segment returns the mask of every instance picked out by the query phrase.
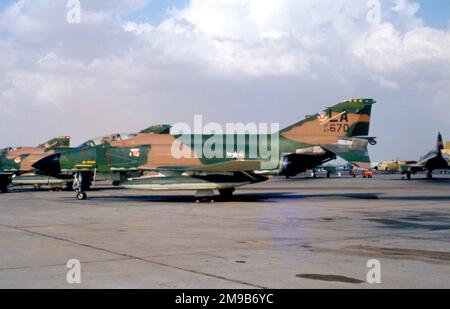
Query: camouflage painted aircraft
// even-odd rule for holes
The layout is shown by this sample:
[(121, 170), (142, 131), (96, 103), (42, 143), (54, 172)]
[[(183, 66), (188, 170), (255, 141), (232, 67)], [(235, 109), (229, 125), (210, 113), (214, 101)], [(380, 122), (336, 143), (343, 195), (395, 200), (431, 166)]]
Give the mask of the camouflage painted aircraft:
[(427, 171), (427, 179), (433, 179), (433, 170), (447, 170), (449, 166), (448, 161), (444, 154), (445, 152), (442, 136), (439, 132), (435, 151), (431, 151), (426, 155), (420, 159), (417, 163), (400, 165), (401, 173), (406, 174), (408, 180), (411, 180), (411, 175), (420, 172)]
[(395, 174), (399, 172), (401, 172), (401, 166), (408, 165), (413, 165), (418, 163), (417, 161), (411, 160), (396, 160), (398, 161), (392, 160), (394, 161), (382, 161), (378, 163), (375, 167), (375, 169), (385, 174)]
[[(57, 178), (45, 175), (36, 174), (32, 165), (41, 159), (53, 154), (69, 151), (74, 151), (83, 148), (96, 146), (125, 140), (136, 136), (138, 134), (130, 133), (117, 133), (88, 140), (79, 146), (74, 148), (70, 148), (70, 137), (58, 137), (36, 147), (22, 147), (14, 149), (12, 147), (1, 150), (0, 163), (0, 192), (6, 193), (10, 184), (22, 186), (27, 185), (39, 186), (44, 185), (66, 185), (67, 189), (72, 189), (74, 181), (73, 177), (65, 175)], [(159, 134), (168, 134), (170, 131), (170, 126), (164, 125), (155, 125), (140, 132)], [(112, 180), (114, 185), (118, 185), (120, 179), (113, 174), (99, 174), (95, 175), (97, 180)], [(94, 180), (93, 177), (86, 177), (82, 190), (88, 190)]]
[[(70, 147), (70, 137), (64, 136), (62, 137), (58, 137), (36, 147), (24, 147), (14, 148), (10, 147), (1, 150), (0, 159), (0, 192), (4, 193), (7, 192), (8, 186), (12, 183), (16, 176), (24, 175), (31, 173), (33, 170), (32, 165), (41, 159), (49, 155), (60, 151), (60, 149)], [(22, 176), (22, 180), (26, 181), (32, 178), (25, 178)]]
[[(216, 143), (214, 149), (225, 155), (212, 157), (203, 156), (201, 152), (206, 146), (211, 144), (212, 135), (183, 135), (140, 133), (133, 138), (97, 146), (86, 147), (72, 151), (52, 155), (37, 162), (34, 166), (42, 172), (51, 176), (74, 175), (78, 180), (77, 199), (86, 199), (86, 193), (81, 189), (84, 180), (97, 173), (115, 173), (120, 175), (121, 183), (125, 188), (149, 190), (197, 190), (196, 197), (210, 197), (214, 195), (214, 190), (218, 190), (221, 196), (227, 198), (231, 197), (236, 187), (264, 181), (271, 175), (293, 176), (340, 157), (356, 166), (370, 169), (370, 160), (367, 149), (368, 144), (376, 144), (375, 138), (368, 136), (371, 117), (372, 105), (376, 102), (371, 99), (358, 99), (345, 101), (316, 114), (273, 134), (249, 135), (232, 134), (220, 136), (223, 143)], [(278, 149), (276, 157), (268, 159), (260, 150), (274, 148), (274, 140)], [(178, 157), (173, 153), (174, 146), (187, 156)], [(254, 148), (260, 149), (255, 157), (251, 152)], [(129, 177), (130, 173), (138, 173), (141, 177)]]

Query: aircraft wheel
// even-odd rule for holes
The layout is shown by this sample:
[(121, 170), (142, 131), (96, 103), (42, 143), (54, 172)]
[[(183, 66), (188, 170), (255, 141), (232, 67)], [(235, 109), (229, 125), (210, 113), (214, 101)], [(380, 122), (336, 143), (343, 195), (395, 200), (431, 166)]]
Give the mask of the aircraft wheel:
[(411, 174), (409, 171), (407, 174), (407, 179), (410, 180), (411, 180)]
[(116, 187), (120, 186), (120, 181), (114, 181), (113, 180), (112, 185)]
[(331, 173), (329, 172), (327, 172), (327, 178), (331, 178)]
[(78, 192), (76, 196), (77, 198), (77, 200), (85, 200), (87, 198), (87, 194), (83, 191), (79, 192)]
[(6, 187), (1, 187), (0, 190), (1, 193), (7, 193), (8, 192), (8, 188)]
[(430, 172), (428, 175), (427, 173), (427, 178), (428, 180), (432, 180), (433, 178), (433, 176)]
[(215, 199), (212, 197), (201, 197), (203, 198), (199, 198), (195, 200), (195, 203), (198, 204), (211, 203), (211, 204), (215, 203)]

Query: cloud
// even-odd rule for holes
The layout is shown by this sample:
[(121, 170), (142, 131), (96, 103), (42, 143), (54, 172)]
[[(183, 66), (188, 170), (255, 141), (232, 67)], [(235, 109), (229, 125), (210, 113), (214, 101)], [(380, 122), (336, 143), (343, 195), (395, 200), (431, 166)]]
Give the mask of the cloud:
[(148, 1), (82, 1), (82, 24), (68, 24), (65, 19), (67, 11), (64, 1), (38, 1), (22, 0), (0, 13), (0, 70), (0, 130), (12, 133), (2, 137), (1, 146), (38, 143), (54, 135), (70, 134), (79, 142), (93, 136), (119, 131), (135, 131), (157, 122), (190, 121), (195, 113), (203, 113), (206, 121), (278, 121), (284, 126), (342, 100), (353, 97), (375, 97), (379, 102), (374, 111), (372, 133), (380, 137), (380, 145), (372, 149), (375, 159), (400, 157), (415, 158), (432, 146), (435, 133), (439, 130), (450, 133), (448, 104), (445, 100), (450, 96), (450, 32), (427, 27), (417, 15), (420, 6), (410, 0), (382, 1), (381, 24), (371, 24), (366, 20), (369, 9), (363, 0), (322, 0), (192, 0), (186, 8), (170, 10), (163, 22), (155, 25), (124, 19), (127, 13), (145, 8)]

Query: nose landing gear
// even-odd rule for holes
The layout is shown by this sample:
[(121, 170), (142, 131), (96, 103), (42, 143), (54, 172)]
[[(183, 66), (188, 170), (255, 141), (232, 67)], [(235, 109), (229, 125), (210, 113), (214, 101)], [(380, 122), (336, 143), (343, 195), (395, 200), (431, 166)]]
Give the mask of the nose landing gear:
[(82, 201), (80, 200), (85, 200), (87, 198), (87, 194), (85, 192), (81, 191), (79, 192), (77, 192), (76, 199)]
[(75, 186), (74, 188), (76, 192), (76, 196), (77, 200), (86, 200), (87, 198), (87, 193), (84, 191), (91, 186), (92, 182), (92, 178), (91, 174), (87, 173), (79, 172), (77, 173), (76, 173), (74, 182)]

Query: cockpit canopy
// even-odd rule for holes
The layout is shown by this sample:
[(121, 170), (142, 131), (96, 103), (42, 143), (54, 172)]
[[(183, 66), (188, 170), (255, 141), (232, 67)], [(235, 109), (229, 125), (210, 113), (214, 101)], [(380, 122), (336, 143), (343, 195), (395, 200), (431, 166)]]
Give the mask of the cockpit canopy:
[(1, 154), (11, 152), (17, 150), (17, 148), (9, 147), (5, 148), (4, 148), (0, 150), (0, 153), (3, 153)]
[(100, 145), (108, 144), (112, 142), (124, 140), (126, 140), (137, 136), (137, 134), (131, 133), (121, 133), (117, 134), (114, 134), (100, 137), (90, 140), (87, 141), (80, 145), (79, 148), (92, 147)]

